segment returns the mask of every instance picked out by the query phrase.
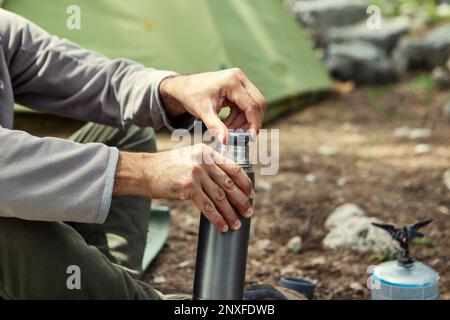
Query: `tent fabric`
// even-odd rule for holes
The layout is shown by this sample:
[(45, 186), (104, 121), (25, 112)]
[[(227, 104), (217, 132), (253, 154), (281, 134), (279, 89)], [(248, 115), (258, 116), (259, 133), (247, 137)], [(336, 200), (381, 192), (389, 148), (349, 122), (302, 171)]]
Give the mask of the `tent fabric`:
[[(328, 90), (332, 88), (332, 82), (316, 57), (309, 41), (301, 28), (283, 5), (281, 0), (128, 0), (0, 0), (4, 8), (24, 16), (50, 32), (73, 41), (87, 48), (98, 51), (112, 58), (125, 57), (155, 68), (174, 70), (181, 73), (195, 73), (235, 67), (241, 68), (264, 94), (272, 104), (308, 93)], [(67, 28), (67, 21), (74, 17), (70, 8), (75, 5), (80, 8), (80, 29)]]

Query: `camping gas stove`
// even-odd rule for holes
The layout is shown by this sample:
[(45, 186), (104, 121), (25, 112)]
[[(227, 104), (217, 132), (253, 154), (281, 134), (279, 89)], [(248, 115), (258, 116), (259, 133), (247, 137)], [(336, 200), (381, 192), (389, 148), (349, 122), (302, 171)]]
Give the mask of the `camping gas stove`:
[(410, 255), (409, 244), (413, 239), (425, 236), (417, 230), (430, 223), (431, 219), (398, 229), (391, 225), (372, 223), (376, 226), (385, 230), (390, 233), (394, 240), (398, 241), (400, 245), (400, 249), (397, 255), (397, 261), (389, 261), (376, 266), (373, 270), (370, 281), (373, 300), (434, 300), (439, 299), (439, 277), (438, 273), (428, 266), (420, 262), (415, 262)]

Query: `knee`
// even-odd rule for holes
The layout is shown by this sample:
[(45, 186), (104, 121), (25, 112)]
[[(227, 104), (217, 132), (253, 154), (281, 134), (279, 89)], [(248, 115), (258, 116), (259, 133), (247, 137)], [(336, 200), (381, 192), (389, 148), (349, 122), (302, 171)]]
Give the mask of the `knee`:
[[(23, 299), (44, 298), (55, 298), (67, 291), (66, 280), (66, 269), (77, 256), (73, 257), (67, 255), (68, 250), (82, 247), (82, 239), (73, 232), (70, 236), (70, 227), (58, 222), (43, 222), (27, 221), (14, 218), (0, 218), (0, 296), (7, 298)], [(77, 257), (84, 257), (79, 253)], [(56, 293), (52, 297), (51, 293)]]
[(34, 253), (38, 254), (41, 250), (56, 252), (64, 247), (69, 240), (78, 244), (82, 243), (83, 239), (75, 231), (65, 224), (57, 222), (50, 222), (30, 221), (13, 218), (0, 218), (0, 254), (5, 254), (12, 253), (17, 256), (18, 255)]

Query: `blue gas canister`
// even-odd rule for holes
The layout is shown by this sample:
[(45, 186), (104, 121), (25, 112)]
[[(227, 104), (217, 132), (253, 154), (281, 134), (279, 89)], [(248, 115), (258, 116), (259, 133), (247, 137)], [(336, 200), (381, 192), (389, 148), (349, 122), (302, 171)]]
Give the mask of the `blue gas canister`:
[(418, 229), (430, 223), (431, 220), (419, 222), (411, 226), (408, 226), (398, 229), (391, 225), (373, 223), (374, 225), (383, 229), (390, 233), (394, 240), (399, 242), (400, 248), (397, 254), (397, 261), (391, 261), (380, 264), (373, 268), (370, 281), (370, 287), (373, 300), (435, 300), (439, 299), (439, 274), (430, 267), (418, 261), (414, 261), (410, 255), (409, 246), (410, 242), (415, 238), (423, 237), (422, 233), (418, 232)]

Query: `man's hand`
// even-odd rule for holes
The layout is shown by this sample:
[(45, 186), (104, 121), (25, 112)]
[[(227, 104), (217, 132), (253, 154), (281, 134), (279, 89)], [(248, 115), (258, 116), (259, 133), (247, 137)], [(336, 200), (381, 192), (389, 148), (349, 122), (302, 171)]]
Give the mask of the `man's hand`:
[[(187, 112), (201, 119), (209, 130), (220, 142), (225, 143), (227, 138), (227, 127), (231, 129), (241, 129), (252, 132), (254, 138), (261, 128), (265, 112), (267, 107), (266, 100), (259, 90), (255, 87), (241, 70), (236, 68), (222, 71), (188, 75), (182, 75), (170, 77), (163, 80), (160, 85), (160, 92), (166, 111), (170, 117), (176, 117)], [(218, 116), (219, 111), (225, 107), (231, 107), (230, 115), (222, 122)]]
[(239, 229), (240, 221), (236, 215), (233, 206), (243, 217), (250, 217), (253, 213), (253, 209), (249, 200), (254, 194), (252, 183), (240, 166), (217, 153), (210, 147), (203, 144), (196, 145), (170, 151), (150, 154), (144, 153), (133, 153), (121, 152), (117, 169), (113, 195), (139, 195), (157, 199), (167, 199), (192, 200), (214, 226), (222, 232)]

